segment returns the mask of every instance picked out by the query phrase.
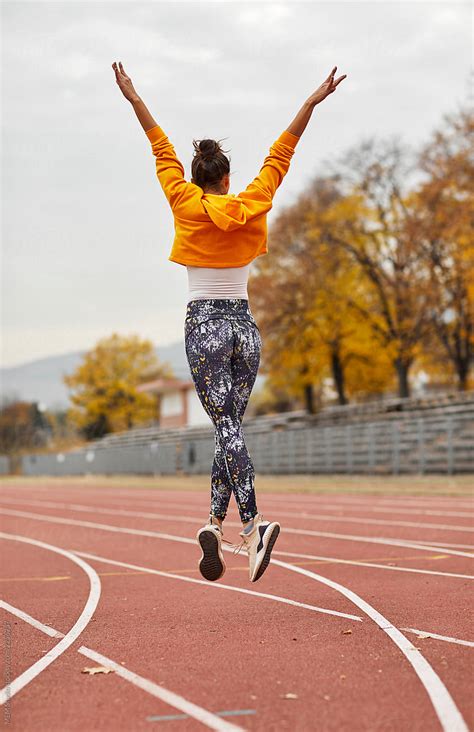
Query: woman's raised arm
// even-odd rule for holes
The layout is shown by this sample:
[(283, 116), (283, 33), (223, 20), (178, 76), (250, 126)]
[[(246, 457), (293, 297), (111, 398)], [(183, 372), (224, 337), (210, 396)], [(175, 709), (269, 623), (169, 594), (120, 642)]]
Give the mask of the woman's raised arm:
[(117, 83), (125, 97), (131, 103), (151, 145), (153, 154), (156, 159), (156, 174), (168, 201), (173, 211), (190, 194), (190, 190), (196, 188), (191, 184), (186, 182), (184, 176), (185, 172), (182, 164), (177, 157), (173, 146), (164, 131), (156, 122), (134, 88), (131, 79), (126, 74), (120, 61), (120, 70), (115, 62), (111, 65), (115, 72)]
[(325, 81), (318, 88), (304, 103), (296, 116), (287, 129), (287, 131), (297, 136), (301, 136), (305, 129), (310, 119), (315, 106), (325, 99), (328, 95), (334, 92), (337, 86), (347, 75), (343, 75), (334, 82), (334, 75), (338, 66), (335, 66)]
[(139, 96), (134, 88), (131, 78), (125, 72), (121, 61), (118, 68), (116, 61), (111, 67), (114, 69), (117, 83), (122, 92), (125, 97), (132, 105), (139, 121), (145, 132), (158, 125), (143, 101)]

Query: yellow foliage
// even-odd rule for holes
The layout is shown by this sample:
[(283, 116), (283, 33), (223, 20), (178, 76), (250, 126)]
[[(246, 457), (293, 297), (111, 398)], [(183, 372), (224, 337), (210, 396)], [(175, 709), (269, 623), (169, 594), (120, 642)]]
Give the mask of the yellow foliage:
[(85, 354), (83, 360), (74, 373), (63, 377), (65, 384), (71, 388), (70, 399), (72, 406), (68, 413), (68, 418), (78, 427), (92, 436), (129, 429), (138, 424), (147, 422), (157, 417), (157, 409), (156, 400), (153, 396), (137, 391), (137, 386), (153, 373), (155, 379), (159, 373), (163, 376), (172, 376), (170, 369), (161, 365), (154, 352), (153, 344), (148, 340), (141, 340), (137, 335), (123, 336), (114, 333), (109, 337), (102, 338), (94, 348)]

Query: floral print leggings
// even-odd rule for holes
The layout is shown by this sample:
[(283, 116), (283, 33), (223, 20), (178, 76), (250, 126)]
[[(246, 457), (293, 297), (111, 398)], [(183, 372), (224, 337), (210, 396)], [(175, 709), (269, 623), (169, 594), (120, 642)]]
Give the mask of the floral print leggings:
[(215, 452), (211, 475), (211, 514), (221, 519), (225, 518), (232, 491), (235, 497), (242, 522), (250, 521), (257, 513), (254, 484), (255, 472), (242, 432), (242, 420), (259, 368), (262, 340), (247, 299), (209, 298), (188, 301), (185, 322), (185, 350), (193, 381), (199, 398), (214, 426), (215, 436)]

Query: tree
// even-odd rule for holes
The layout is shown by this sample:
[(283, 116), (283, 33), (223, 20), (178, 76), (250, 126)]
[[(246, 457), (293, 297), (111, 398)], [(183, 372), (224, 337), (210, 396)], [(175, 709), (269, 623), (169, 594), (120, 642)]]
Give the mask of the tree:
[[(295, 395), (303, 393), (308, 413), (314, 411), (315, 388), (320, 389), (331, 375), (341, 404), (347, 403), (349, 395), (378, 392), (390, 382), (391, 378), (387, 373), (387, 359), (380, 349), (374, 348), (374, 336), (361, 315), (353, 306), (353, 300), (363, 301), (365, 291), (359, 268), (342, 248), (335, 246), (330, 236), (334, 229), (334, 216), (342, 197), (331, 179), (318, 177), (296, 202), (281, 213), (272, 229), (270, 246), (272, 255), (259, 265), (249, 284), (252, 300), (265, 336), (264, 368), (273, 387), (290, 389)], [(359, 375), (357, 379), (348, 378), (351, 369)]]
[(422, 243), (429, 263), (431, 287), (435, 295), (431, 314), (433, 330), (426, 342), (427, 348), (435, 355), (439, 350), (432, 335), (434, 335), (457, 376), (459, 390), (467, 389), (469, 371), (474, 353), (474, 116), (470, 110), (461, 107), (456, 114), (445, 115), (443, 127), (434, 131), (430, 140), (422, 149), (419, 156), (419, 167), (426, 175), (426, 179), (419, 187), (414, 197), (417, 203), (419, 227), (422, 233)]
[(71, 388), (70, 399), (73, 406), (68, 412), (68, 417), (81, 431), (86, 438), (91, 439), (100, 437), (107, 433), (128, 429), (156, 418), (156, 401), (151, 395), (137, 391), (137, 386), (148, 379), (150, 373), (166, 377), (173, 375), (169, 366), (160, 364), (154, 352), (153, 345), (150, 340), (142, 340), (137, 336), (120, 336), (115, 333), (108, 337), (101, 339), (92, 350), (84, 355), (83, 360), (74, 373), (63, 377), (65, 384)]
[(39, 408), (38, 404), (33, 402), (4, 400), (0, 412), (0, 453), (15, 454), (27, 449), (43, 447), (50, 441), (52, 430), (51, 418)]
[(429, 315), (433, 301), (429, 272), (421, 243), (421, 234), (416, 227), (416, 212), (410, 209), (407, 183), (416, 169), (407, 151), (397, 139), (387, 141), (367, 140), (351, 150), (336, 163), (341, 190), (346, 190), (334, 212), (334, 225), (328, 233), (329, 240), (349, 253), (358, 265), (367, 285), (365, 305), (353, 299), (352, 306), (367, 320), (380, 347), (391, 354), (392, 363), (397, 375), (399, 395), (404, 398), (410, 395), (409, 372), (420, 344), (431, 326)]

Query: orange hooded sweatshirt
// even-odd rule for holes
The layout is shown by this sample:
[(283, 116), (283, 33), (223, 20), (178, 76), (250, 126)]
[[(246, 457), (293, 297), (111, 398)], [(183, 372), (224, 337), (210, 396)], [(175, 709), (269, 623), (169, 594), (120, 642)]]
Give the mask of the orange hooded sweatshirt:
[(156, 159), (156, 173), (174, 216), (175, 235), (169, 259), (182, 265), (209, 267), (237, 267), (246, 265), (258, 256), (268, 253), (266, 215), (271, 208), (274, 194), (287, 172), (299, 137), (285, 130), (272, 145), (257, 177), (238, 195), (205, 193), (203, 189), (195, 184), (185, 181), (183, 166), (177, 157), (173, 146), (161, 127), (157, 125), (146, 132)]

